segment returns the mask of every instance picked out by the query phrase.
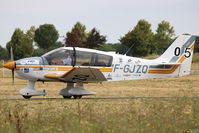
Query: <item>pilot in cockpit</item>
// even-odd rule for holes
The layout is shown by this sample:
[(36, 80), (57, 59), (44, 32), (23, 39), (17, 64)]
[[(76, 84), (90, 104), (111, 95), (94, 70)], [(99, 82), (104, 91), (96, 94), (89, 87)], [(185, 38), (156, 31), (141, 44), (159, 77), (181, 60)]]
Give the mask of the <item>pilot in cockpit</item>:
[(70, 56), (70, 52), (68, 51), (66, 51), (64, 55), (65, 55), (66, 59), (63, 60), (63, 64), (66, 65), (72, 65), (72, 58)]

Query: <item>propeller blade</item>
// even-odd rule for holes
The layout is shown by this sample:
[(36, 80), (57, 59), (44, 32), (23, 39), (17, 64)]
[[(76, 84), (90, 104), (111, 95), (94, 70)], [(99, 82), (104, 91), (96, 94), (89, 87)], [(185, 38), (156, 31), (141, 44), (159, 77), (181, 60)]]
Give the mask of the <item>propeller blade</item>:
[(12, 69), (12, 85), (14, 85), (14, 69)]
[[(14, 85), (14, 71), (16, 67), (16, 64), (14, 63), (15, 66), (14, 67), (12, 70), (12, 85)], [(11, 61), (14, 61), (14, 58), (12, 46), (10, 50), (11, 57)]]
[(14, 61), (13, 51), (12, 46), (10, 50), (11, 57), (11, 61)]

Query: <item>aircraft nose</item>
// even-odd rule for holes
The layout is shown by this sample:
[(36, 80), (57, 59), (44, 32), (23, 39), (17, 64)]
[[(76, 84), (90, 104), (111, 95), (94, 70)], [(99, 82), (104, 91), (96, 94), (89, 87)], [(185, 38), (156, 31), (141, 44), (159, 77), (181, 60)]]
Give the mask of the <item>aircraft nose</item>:
[(4, 67), (11, 70), (15, 68), (15, 62), (14, 61), (4, 64)]

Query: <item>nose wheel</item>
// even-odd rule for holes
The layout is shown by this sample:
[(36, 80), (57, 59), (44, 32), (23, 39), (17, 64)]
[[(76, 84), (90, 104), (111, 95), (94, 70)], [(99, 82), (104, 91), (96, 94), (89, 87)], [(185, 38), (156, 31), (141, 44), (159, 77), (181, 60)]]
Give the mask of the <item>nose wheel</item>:
[(64, 99), (69, 99), (73, 96), (63, 96)]
[(27, 96), (23, 95), (23, 96), (25, 99), (29, 99), (33, 96)]
[[(73, 98), (76, 99), (81, 99), (82, 97), (82, 95), (74, 95)], [(64, 99), (71, 99), (72, 96), (63, 96)]]
[(74, 95), (74, 97), (73, 95), (74, 99), (81, 99), (82, 97), (82, 95)]

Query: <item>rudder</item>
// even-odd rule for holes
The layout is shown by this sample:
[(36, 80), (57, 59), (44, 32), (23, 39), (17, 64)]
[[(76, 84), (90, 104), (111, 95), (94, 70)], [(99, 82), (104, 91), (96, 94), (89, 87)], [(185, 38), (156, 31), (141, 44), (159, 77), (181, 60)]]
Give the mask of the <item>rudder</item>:
[(157, 60), (162, 62), (163, 63), (173, 63), (180, 64), (179, 71), (179, 76), (188, 75), (190, 74), (191, 69), (191, 65), (193, 54), (194, 47), (195, 41), (195, 36), (191, 35), (180, 35), (169, 47)]

